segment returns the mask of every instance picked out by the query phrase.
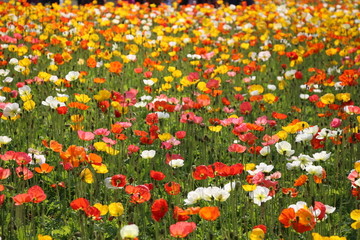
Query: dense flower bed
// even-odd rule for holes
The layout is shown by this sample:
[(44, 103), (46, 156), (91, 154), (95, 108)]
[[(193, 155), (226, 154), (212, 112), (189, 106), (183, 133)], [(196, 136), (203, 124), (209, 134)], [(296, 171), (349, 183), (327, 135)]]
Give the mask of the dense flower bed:
[(165, 239), (179, 238), (200, 239), (359, 239), (360, 217), (360, 134), (359, 130), (360, 22), (359, 1), (323, 1), (313, 5), (304, 1), (289, 1), (285, 4), (262, 0), (251, 6), (224, 6), (220, 0), (217, 8), (207, 4), (180, 6), (175, 2), (172, 6), (139, 5), (126, 3), (100, 5), (73, 6), (68, 3), (50, 6), (30, 5), (23, 1), (0, 2), (0, 236), (4, 239)]

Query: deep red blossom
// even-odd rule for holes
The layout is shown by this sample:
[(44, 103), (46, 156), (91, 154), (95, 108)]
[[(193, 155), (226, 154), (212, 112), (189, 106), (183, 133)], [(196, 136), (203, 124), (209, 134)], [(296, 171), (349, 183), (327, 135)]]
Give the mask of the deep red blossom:
[(166, 200), (161, 198), (154, 201), (151, 208), (152, 217), (155, 221), (159, 222), (165, 215), (168, 211), (168, 204)]
[(123, 187), (125, 186), (127, 182), (126, 181), (126, 176), (121, 174), (117, 174), (119, 175), (115, 175), (111, 177), (111, 185), (115, 187)]
[(157, 171), (151, 170), (150, 173), (150, 177), (155, 180), (160, 181), (164, 179), (166, 177), (164, 173)]

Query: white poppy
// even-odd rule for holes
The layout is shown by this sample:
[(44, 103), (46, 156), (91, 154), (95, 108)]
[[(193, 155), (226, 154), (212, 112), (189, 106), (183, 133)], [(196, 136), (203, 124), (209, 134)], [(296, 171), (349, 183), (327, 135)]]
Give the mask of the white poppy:
[(268, 196), (270, 191), (268, 188), (260, 186), (257, 186), (255, 190), (251, 192), (249, 192), (249, 197), (253, 199), (254, 203), (260, 206), (261, 206), (262, 203), (267, 201), (273, 198), (270, 196)]
[(287, 155), (285, 156), (289, 157), (295, 153), (295, 151), (291, 149), (291, 145), (290, 143), (286, 141), (281, 141), (283, 142), (279, 142), (275, 144), (276, 149), (278, 153), (282, 155)]
[(125, 225), (125, 226), (121, 228), (120, 233), (122, 239), (132, 239), (136, 238), (139, 234), (139, 230), (138, 226), (134, 224), (129, 224), (131, 225)]
[(178, 168), (184, 166), (184, 160), (180, 159), (174, 159), (172, 160), (168, 163), (171, 167), (176, 168)]
[(11, 103), (6, 105), (3, 111), (3, 116), (12, 118), (13, 117), (17, 116), (21, 111), (21, 110), (18, 103)]
[(156, 151), (154, 150), (144, 150), (143, 152), (142, 150), (141, 157), (145, 159), (149, 159), (154, 158), (154, 157), (156, 153)]

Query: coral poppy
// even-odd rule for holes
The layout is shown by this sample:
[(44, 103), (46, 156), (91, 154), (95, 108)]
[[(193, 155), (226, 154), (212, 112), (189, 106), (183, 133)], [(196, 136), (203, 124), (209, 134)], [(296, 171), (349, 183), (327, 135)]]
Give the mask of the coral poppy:
[(193, 222), (185, 222), (181, 221), (183, 222), (177, 222), (176, 224), (172, 224), (169, 229), (170, 229), (170, 233), (172, 237), (179, 238), (183, 238), (187, 236), (191, 233), (196, 229), (196, 224)]

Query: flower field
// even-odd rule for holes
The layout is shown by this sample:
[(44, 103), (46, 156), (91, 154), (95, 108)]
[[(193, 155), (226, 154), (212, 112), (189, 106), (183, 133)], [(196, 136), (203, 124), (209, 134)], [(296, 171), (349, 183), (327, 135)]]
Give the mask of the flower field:
[(360, 1), (288, 1), (284, 3), (260, 0), (254, 5), (225, 6), (220, 0), (217, 7), (205, 4), (180, 6), (176, 1), (171, 6), (127, 3), (77, 6), (66, 2), (62, 5), (31, 5), (23, 1), (0, 2), (0, 239), (120, 239), (214, 239), (327, 240), (360, 239), (360, 99), (359, 90), (360, 62)]

